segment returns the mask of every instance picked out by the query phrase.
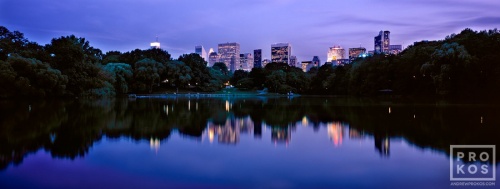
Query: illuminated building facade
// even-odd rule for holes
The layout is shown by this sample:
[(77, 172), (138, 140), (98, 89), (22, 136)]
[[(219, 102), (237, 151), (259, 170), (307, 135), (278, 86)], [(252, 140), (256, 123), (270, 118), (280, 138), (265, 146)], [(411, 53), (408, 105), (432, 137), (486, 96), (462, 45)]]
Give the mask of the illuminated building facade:
[(389, 53), (392, 54), (399, 54), (402, 50), (402, 45), (390, 45), (389, 48)]
[(271, 47), (271, 60), (272, 62), (289, 64), (289, 60), (291, 55), (291, 45), (288, 43), (279, 43), (275, 44), (272, 44)]
[(240, 54), (240, 67), (239, 69), (250, 72), (253, 67), (254, 59), (254, 58), (251, 53), (243, 53), (245, 54)]
[(150, 44), (150, 48), (153, 49), (160, 49), (160, 42), (158, 41), (158, 37), (156, 37), (156, 41), (155, 42), (151, 42)]
[(306, 72), (310, 70), (310, 69), (314, 67), (318, 67), (318, 62), (308, 61), (302, 61), (301, 63), (301, 67), (302, 71)]
[(195, 46), (195, 53), (201, 56), (204, 60), (208, 62), (207, 52), (205, 50), (203, 46), (199, 45), (197, 46)]
[(318, 56), (313, 56), (312, 62), (314, 67), (320, 67), (321, 66), (321, 62)]
[(216, 62), (220, 62), (219, 58), (219, 54), (216, 52), (211, 52), (209, 55), (209, 65), (210, 67), (214, 65)]
[(289, 65), (291, 67), (297, 67), (297, 60), (296, 56), (290, 56), (290, 60)]
[(303, 72), (307, 72), (308, 71), (308, 67), (310, 63), (311, 65), (312, 61), (302, 61), (301, 64), (301, 68)]
[(271, 138), (274, 143), (283, 143), (287, 144), (290, 142), (291, 138), (291, 131), (289, 127), (272, 127), (271, 130)]
[(264, 59), (262, 62), (263, 69), (267, 64), (271, 63), (272, 62), (268, 59)]
[(351, 62), (357, 58), (361, 55), (366, 53), (366, 48), (360, 47), (358, 48), (349, 48), (349, 59)]
[(327, 62), (331, 62), (336, 60), (339, 59), (345, 59), (345, 49), (339, 46), (332, 46), (334, 47), (330, 47), (328, 52), (327, 55)]
[(388, 31), (381, 31), (380, 30), (379, 35), (375, 36), (374, 41), (374, 53), (378, 54), (383, 53), (389, 53), (390, 39), (390, 32)]
[(240, 57), (240, 47), (239, 43), (224, 43), (222, 44), (218, 44), (218, 47), (219, 61), (225, 63), (228, 68), (233, 72), (240, 67), (240, 61), (239, 63)]
[(335, 147), (341, 146), (344, 138), (344, 129), (346, 126), (346, 125), (340, 122), (332, 122), (334, 123), (329, 123), (327, 126), (327, 130), (329, 138), (331, 139), (334, 144)]
[(261, 68), (263, 67), (262, 62), (262, 51), (261, 49), (258, 49), (254, 50), (254, 61), (253, 65), (254, 63), (253, 67), (257, 68)]

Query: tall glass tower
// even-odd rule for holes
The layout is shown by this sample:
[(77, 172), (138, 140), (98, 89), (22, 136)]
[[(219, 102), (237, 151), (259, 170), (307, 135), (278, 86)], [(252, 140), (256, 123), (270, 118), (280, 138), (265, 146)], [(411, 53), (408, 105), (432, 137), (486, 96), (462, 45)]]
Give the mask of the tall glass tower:
[(252, 67), (256, 68), (260, 68), (264, 67), (262, 65), (262, 51), (261, 49), (258, 49), (254, 50), (254, 66)]
[(288, 43), (279, 43), (275, 44), (272, 44), (271, 47), (271, 61), (273, 62), (280, 63), (284, 63), (289, 64), (289, 60), (291, 55), (291, 45)]
[(233, 72), (239, 68), (240, 66), (240, 44), (238, 43), (232, 42), (234, 43), (226, 43), (218, 44), (218, 48), (219, 60), (220, 62), (224, 62), (229, 69)]

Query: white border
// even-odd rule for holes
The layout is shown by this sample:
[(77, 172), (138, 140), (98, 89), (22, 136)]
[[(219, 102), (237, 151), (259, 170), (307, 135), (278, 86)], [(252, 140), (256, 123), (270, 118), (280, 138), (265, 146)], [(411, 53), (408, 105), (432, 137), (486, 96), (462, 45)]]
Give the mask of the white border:
[[(450, 145), (450, 181), (496, 181), (496, 146), (494, 145)], [(492, 178), (454, 178), (453, 175), (453, 149), (456, 148), (489, 148), (493, 149), (492, 159), (493, 164), (492, 168), (493, 171)]]

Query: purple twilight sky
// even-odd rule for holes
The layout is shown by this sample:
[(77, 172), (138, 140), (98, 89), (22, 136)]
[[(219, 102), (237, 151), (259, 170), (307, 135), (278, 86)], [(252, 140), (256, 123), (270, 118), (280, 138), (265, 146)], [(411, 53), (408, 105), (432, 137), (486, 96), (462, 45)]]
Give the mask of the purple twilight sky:
[(373, 38), (381, 30), (391, 30), (391, 44), (409, 45), (416, 41), (441, 39), (452, 33), (457, 33), (467, 27), (476, 30), (500, 28), (500, 0), (312, 0), (130, 0), (0, 0), (0, 25), (6, 26), (10, 30), (19, 30), (30, 40), (43, 44), (49, 43), (52, 38), (74, 34), (79, 37), (83, 37), (90, 41), (91, 45), (105, 52), (112, 50), (126, 51), (149, 48), (149, 44), (158, 36), (162, 47), (176, 58), (181, 54), (194, 52), (194, 45), (203, 45), (207, 51), (211, 48), (217, 49), (217, 43), (236, 42), (240, 43), (242, 53), (253, 53), (253, 49), (263, 49), (263, 58), (270, 58), (270, 47), (272, 43), (287, 42), (292, 44), (292, 54), (297, 56), (299, 61), (310, 60), (315, 54), (325, 62), (328, 46), (339, 45), (345, 48), (364, 46), (368, 51), (373, 49)]

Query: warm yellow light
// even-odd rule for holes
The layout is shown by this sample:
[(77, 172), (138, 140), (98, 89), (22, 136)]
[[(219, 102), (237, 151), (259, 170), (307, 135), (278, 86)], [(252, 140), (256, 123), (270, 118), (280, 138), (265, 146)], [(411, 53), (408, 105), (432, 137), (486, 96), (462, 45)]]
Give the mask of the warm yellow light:
[(214, 139), (214, 134), (215, 136), (214, 131), (213, 129), (209, 129), (208, 134), (210, 144), (211, 143), (212, 143)]
[(156, 138), (150, 138), (150, 148), (153, 149), (157, 152), (160, 146), (160, 140)]
[(343, 129), (340, 123), (329, 123), (327, 126), (327, 131), (329, 136), (332, 140), (333, 142), (336, 147), (342, 144), (343, 136)]
[(302, 119), (302, 125), (305, 127), (309, 126), (308, 125), (308, 120), (306, 116), (305, 115)]

